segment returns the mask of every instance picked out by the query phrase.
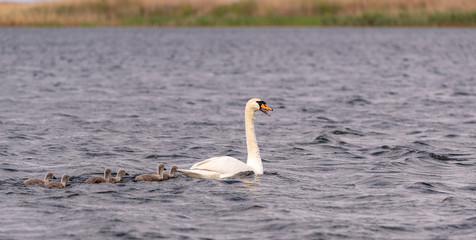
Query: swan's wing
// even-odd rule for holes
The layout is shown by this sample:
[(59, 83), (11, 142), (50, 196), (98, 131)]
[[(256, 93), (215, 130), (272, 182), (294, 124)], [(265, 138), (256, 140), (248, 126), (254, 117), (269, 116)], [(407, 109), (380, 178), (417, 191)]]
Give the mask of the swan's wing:
[(220, 178), (220, 174), (213, 172), (202, 170), (190, 170), (178, 169), (177, 171), (183, 174), (188, 177), (192, 178), (205, 179), (218, 179)]
[(221, 161), (226, 161), (227, 159), (231, 159), (235, 160), (236, 159), (231, 157), (225, 156), (221, 157), (215, 157), (204, 160), (200, 162), (196, 163), (189, 168), (192, 169), (202, 169), (206, 168), (211, 165), (216, 164)]
[(227, 156), (217, 157), (211, 158), (195, 164), (189, 170), (198, 170), (210, 172), (220, 175), (220, 178), (225, 178), (233, 176), (241, 172), (249, 171), (253, 171), (252, 167), (241, 161), (235, 158)]

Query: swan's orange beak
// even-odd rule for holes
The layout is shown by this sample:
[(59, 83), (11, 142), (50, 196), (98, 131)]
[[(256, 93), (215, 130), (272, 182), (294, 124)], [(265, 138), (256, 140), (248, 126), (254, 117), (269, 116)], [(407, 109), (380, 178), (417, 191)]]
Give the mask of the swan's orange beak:
[(261, 111), (267, 115), (270, 116), (269, 112), (274, 110), (268, 106), (264, 103), (263, 102), (260, 106), (260, 111)]

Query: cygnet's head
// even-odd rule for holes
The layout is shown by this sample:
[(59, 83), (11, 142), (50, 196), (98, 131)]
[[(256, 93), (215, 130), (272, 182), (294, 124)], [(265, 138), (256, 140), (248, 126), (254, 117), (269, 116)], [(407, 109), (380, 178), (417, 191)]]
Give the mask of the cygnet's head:
[(104, 172), (104, 176), (106, 177), (110, 176), (111, 172), (111, 169), (107, 168), (106, 168)]
[(117, 174), (117, 176), (122, 176), (126, 175), (126, 171), (122, 169), (120, 169)]
[(160, 163), (158, 166), (158, 171), (161, 172), (163, 171), (165, 167), (163, 163)]
[(70, 178), (70, 176), (65, 174), (65, 175), (62, 176), (61, 181), (61, 182), (65, 182), (69, 180)]
[(54, 173), (48, 172), (45, 177), (45, 179), (49, 180), (50, 179), (56, 179), (54, 175), (52, 174)]
[(174, 167), (173, 165), (171, 169), (170, 172), (172, 175), (177, 171), (178, 167), (174, 165)]
[(273, 109), (266, 105), (266, 103), (262, 100), (258, 98), (253, 98), (248, 101), (246, 106), (247, 108), (251, 108), (253, 111), (257, 111), (259, 110), (266, 114), (266, 115), (270, 116), (269, 112), (272, 111), (273, 111)]

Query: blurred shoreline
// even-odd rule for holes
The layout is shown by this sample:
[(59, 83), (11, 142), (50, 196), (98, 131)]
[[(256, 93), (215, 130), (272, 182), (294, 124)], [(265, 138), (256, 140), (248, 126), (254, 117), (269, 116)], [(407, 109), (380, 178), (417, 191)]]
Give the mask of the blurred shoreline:
[(426, 26), (437, 27), (441, 26), (470, 27), (476, 26), (476, 1), (472, 0), (176, 0), (172, 1), (160, 0), (64, 0), (29, 3), (0, 2), (0, 26)]

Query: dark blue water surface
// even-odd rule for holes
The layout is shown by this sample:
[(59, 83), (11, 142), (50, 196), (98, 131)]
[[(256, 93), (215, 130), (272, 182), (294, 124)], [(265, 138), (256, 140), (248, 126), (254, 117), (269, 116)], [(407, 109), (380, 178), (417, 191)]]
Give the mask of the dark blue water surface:
[[(58, 29), (2, 28), (0, 36), (0, 239), (154, 239), (158, 238), (189, 239), (475, 239), (476, 232), (476, 29), (296, 28), (90, 28)], [(257, 179), (252, 177), (222, 181), (190, 179), (182, 175), (168, 181), (149, 183), (131, 181), (138, 174), (154, 172), (158, 163), (188, 168), (194, 163), (215, 156), (228, 155), (246, 161), (246, 151), (243, 115), (245, 102), (252, 97), (260, 97), (275, 109), (270, 118), (261, 113), (256, 116), (256, 132), (266, 172)], [(34, 177), (42, 178), (48, 170), (58, 177), (68, 173), (72, 178), (66, 189), (48, 189), (41, 186), (25, 186), (23, 180)], [(84, 184), (85, 179), (102, 173), (107, 166), (115, 172), (122, 167), (129, 173), (120, 184)]]

